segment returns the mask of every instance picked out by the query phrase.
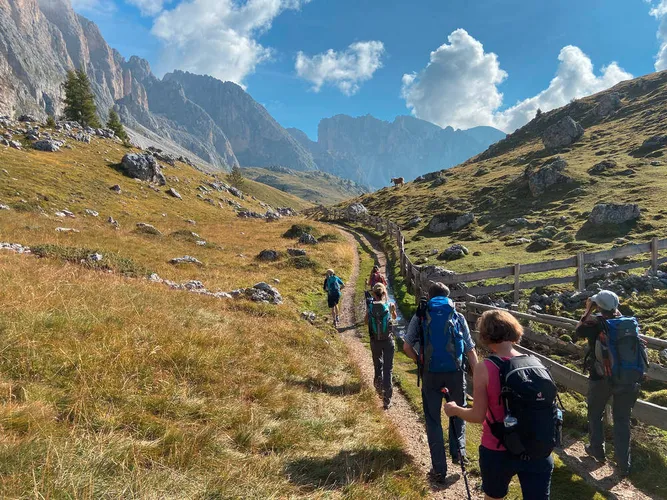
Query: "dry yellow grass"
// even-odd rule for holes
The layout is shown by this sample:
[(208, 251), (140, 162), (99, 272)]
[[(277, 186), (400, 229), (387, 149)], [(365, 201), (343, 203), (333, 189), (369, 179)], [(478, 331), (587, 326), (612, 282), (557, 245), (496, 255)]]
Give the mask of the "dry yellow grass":
[[(396, 432), (383, 417), (372, 392), (360, 386), (358, 373), (349, 365), (343, 345), (321, 319), (315, 327), (299, 318), (302, 309), (315, 309), (322, 318), (327, 309), (320, 291), (323, 268), (334, 267), (347, 279), (354, 249), (342, 240), (307, 249), (315, 268), (296, 268), (284, 253), (276, 263), (259, 263), (255, 256), (266, 247), (283, 252), (297, 242), (280, 237), (294, 221), (269, 222), (238, 219), (230, 207), (218, 208), (195, 197), (204, 175), (182, 165), (168, 176), (179, 176), (179, 184), (171, 183), (185, 198), (180, 202), (123, 177), (98, 158), (98, 151), (116, 163), (125, 151), (109, 142), (98, 140), (61, 154), (0, 151), (0, 165), (9, 171), (0, 184), (0, 202), (13, 206), (13, 211), (0, 211), (0, 240), (33, 246), (49, 244), (64, 256), (67, 248), (94, 250), (143, 274), (150, 270), (177, 282), (200, 279), (209, 290), (229, 290), (275, 279), (286, 302), (281, 306), (210, 298), (169, 289), (140, 277), (130, 278), (59, 259), (0, 253), (0, 489), (4, 497), (109, 498), (264, 498), (285, 497), (416, 498), (425, 494), (423, 480), (414, 477)], [(135, 233), (135, 223), (148, 221), (164, 233), (162, 238)], [(167, 260), (187, 254), (197, 257), (205, 265), (174, 267)], [(209, 244), (202, 248), (172, 232), (195, 231)], [(78, 214), (76, 219), (55, 218), (54, 211), (66, 208)], [(80, 233), (64, 235), (54, 231), (59, 225), (80, 229)], [(120, 231), (105, 223), (109, 215), (121, 222)], [(82, 216), (85, 207), (100, 212), (100, 218)], [(109, 191), (108, 186), (119, 183), (124, 191), (120, 196)], [(259, 210), (258, 201), (240, 202), (251, 209)]]

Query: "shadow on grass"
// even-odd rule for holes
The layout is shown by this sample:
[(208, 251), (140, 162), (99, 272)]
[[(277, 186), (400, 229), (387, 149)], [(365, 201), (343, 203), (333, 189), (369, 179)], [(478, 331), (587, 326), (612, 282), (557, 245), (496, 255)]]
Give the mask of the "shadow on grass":
[(310, 377), (304, 380), (287, 380), (287, 385), (295, 387), (300, 387), (310, 392), (319, 392), (330, 395), (343, 396), (359, 394), (361, 391), (361, 383), (359, 382), (347, 383), (339, 385), (334, 385), (328, 384)]
[(382, 450), (365, 448), (353, 450), (344, 450), (332, 457), (304, 457), (289, 462), (284, 470), (291, 483), (310, 489), (342, 489), (354, 483), (372, 481), (388, 473), (399, 470), (410, 462), (409, 456), (403, 451), (399, 449), (388, 449)]
[(576, 239), (594, 243), (608, 243), (619, 237), (625, 236), (635, 229), (637, 225), (636, 219), (635, 221), (619, 224), (613, 224), (595, 225), (587, 222), (580, 228), (576, 234)]

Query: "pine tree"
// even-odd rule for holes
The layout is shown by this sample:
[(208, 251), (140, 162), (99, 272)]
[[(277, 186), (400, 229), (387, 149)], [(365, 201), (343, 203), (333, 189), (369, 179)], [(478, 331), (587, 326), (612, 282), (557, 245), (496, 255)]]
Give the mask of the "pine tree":
[(64, 85), (65, 97), (65, 117), (69, 120), (78, 122), (85, 126), (97, 128), (101, 126), (98, 116), (93, 94), (90, 85), (90, 81), (84, 70), (80, 69), (76, 71), (69, 71)]
[(51, 129), (55, 129), (57, 125), (53, 115), (48, 114), (46, 122), (46, 127)]
[(112, 108), (109, 112), (109, 118), (106, 125), (107, 128), (113, 130), (116, 136), (124, 142), (128, 140), (128, 136), (124, 128), (116, 111)]
[(231, 170), (230, 174), (228, 176), (229, 181), (232, 186), (238, 189), (242, 189), (245, 181), (241, 168), (239, 166), (235, 165)]

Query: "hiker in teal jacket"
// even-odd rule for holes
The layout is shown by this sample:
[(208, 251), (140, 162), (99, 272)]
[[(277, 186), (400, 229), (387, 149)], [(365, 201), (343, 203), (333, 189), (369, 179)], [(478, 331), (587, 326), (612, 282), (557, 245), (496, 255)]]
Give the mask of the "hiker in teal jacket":
[(326, 272), (326, 277), (324, 281), (323, 288), (327, 293), (328, 297), (328, 305), (331, 310), (335, 328), (339, 326), (339, 303), (341, 296), (341, 289), (345, 287), (344, 283), (340, 278), (336, 276), (334, 270), (328, 269)]

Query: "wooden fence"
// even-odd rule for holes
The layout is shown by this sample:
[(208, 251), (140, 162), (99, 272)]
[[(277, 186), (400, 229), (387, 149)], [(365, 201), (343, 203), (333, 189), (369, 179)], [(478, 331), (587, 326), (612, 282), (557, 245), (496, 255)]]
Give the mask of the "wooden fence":
[[(600, 276), (613, 271), (624, 271), (640, 268), (650, 268), (656, 273), (660, 264), (667, 262), (667, 257), (660, 257), (660, 250), (667, 250), (667, 239), (653, 238), (650, 242), (624, 246), (608, 250), (589, 253), (581, 252), (569, 258), (526, 264), (519, 264), (498, 268), (453, 275), (437, 280), (447, 285), (474, 283), (484, 280), (492, 279), (513, 278), (513, 282), (484, 286), (474, 286), (464, 289), (452, 290), (451, 297), (462, 298), (466, 296), (477, 296), (508, 292), (514, 292), (514, 301), (518, 302), (521, 290), (531, 289), (550, 285), (573, 284), (578, 291), (584, 291), (586, 287), (586, 280)], [(418, 296), (422, 296), (421, 284), (419, 278), (419, 267), (415, 265), (405, 251), (405, 239), (398, 225), (389, 220), (367, 214), (354, 216), (349, 216), (345, 210), (326, 210), (326, 217), (330, 220), (344, 220), (361, 224), (378, 232), (382, 232), (394, 238), (399, 249), (401, 272), (411, 292)], [(607, 260), (624, 258), (650, 253), (650, 258), (617, 266), (613, 268), (586, 272), (585, 265)], [(521, 276), (569, 269), (574, 268), (573, 274), (562, 277), (551, 277), (529, 281), (522, 280)]]
[[(659, 251), (667, 248), (667, 239), (660, 240), (655, 237), (651, 242), (637, 245), (629, 245), (610, 250), (590, 253), (580, 253), (572, 258), (520, 265), (455, 275), (439, 280), (448, 285), (498, 278), (514, 277), (514, 283), (470, 288), (458, 294), (452, 294), (454, 298), (465, 297), (466, 301), (462, 303), (468, 320), (472, 325), (483, 311), (498, 308), (474, 302), (474, 295), (514, 291), (515, 302), (518, 302), (520, 290), (556, 284), (572, 283), (581, 291), (585, 290), (585, 280), (608, 273), (609, 269), (591, 272), (585, 272), (585, 264), (643, 254), (651, 252), (650, 260), (630, 263), (613, 268), (613, 270), (627, 270), (649, 266), (656, 272), (660, 263), (667, 262), (667, 258), (660, 258)], [(348, 216), (344, 210), (325, 211), (327, 220), (342, 220), (361, 224), (366, 227), (394, 238), (399, 250), (401, 272), (411, 292), (417, 297), (422, 296), (420, 268), (412, 263), (405, 251), (405, 239), (398, 225), (386, 219), (370, 215)], [(549, 368), (556, 382), (570, 390), (586, 395), (588, 388), (587, 377), (544, 356), (519, 346), (520, 351), (537, 356)], [(642, 422), (667, 430), (667, 408), (639, 399), (632, 414)], [(525, 338), (532, 342), (548, 346), (571, 354), (584, 355), (584, 349), (576, 344), (534, 331), (529, 327), (525, 327)], [(577, 320), (536, 313), (529, 314), (516, 311), (508, 311), (517, 318), (560, 328), (573, 332), (576, 328)], [(521, 275), (571, 268), (576, 268), (575, 274), (571, 276), (528, 281), (521, 281)], [(651, 362), (647, 376), (652, 379), (667, 383), (667, 368)], [(642, 336), (649, 348), (661, 350), (667, 348), (667, 340)]]

